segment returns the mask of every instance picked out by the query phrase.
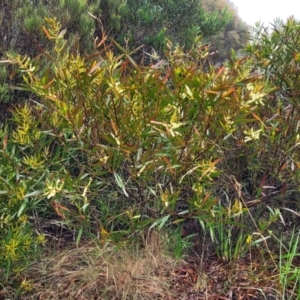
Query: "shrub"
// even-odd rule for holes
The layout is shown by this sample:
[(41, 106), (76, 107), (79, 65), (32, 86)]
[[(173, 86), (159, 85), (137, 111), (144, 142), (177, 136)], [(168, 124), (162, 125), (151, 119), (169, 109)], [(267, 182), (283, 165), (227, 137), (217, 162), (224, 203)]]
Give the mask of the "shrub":
[(24, 215), (31, 215), (34, 208), (39, 219), (45, 219), (55, 212), (69, 228), (76, 229), (78, 242), (83, 231), (98, 237), (102, 234), (108, 238), (113, 238), (122, 232), (126, 234), (143, 227), (154, 219), (176, 217), (177, 201), (184, 199), (190, 206), (189, 217), (206, 215), (217, 200), (213, 194), (213, 181), (218, 173), (217, 164), (224, 159), (218, 144), (247, 123), (260, 123), (251, 116), (253, 110), (262, 104), (264, 86), (259, 77), (249, 77), (249, 69), (247, 60), (237, 61), (219, 70), (209, 69), (205, 63), (208, 53), (205, 47), (195, 46), (187, 55), (169, 43), (169, 61), (165, 67), (162, 60), (159, 66), (139, 67), (127, 53), (116, 58), (111, 51), (103, 52), (102, 57), (85, 59), (79, 55), (72, 55), (67, 50), (59, 23), (48, 18), (48, 28), (43, 28), (46, 34), (54, 43), (54, 50), (49, 58), (49, 68), (41, 75), (38, 71), (37, 63), (28, 58), (16, 57), (10, 61), (18, 65), (23, 74), (25, 90), (29, 90), (39, 98), (39, 103), (14, 108), (14, 129), (6, 134), (7, 145), (0, 153), (14, 176), (3, 170), (3, 197), (10, 193), (8, 188), (13, 188), (19, 197), (7, 214), (17, 220)]
[[(260, 165), (260, 169), (251, 173), (260, 173), (261, 183), (257, 187), (256, 197), (265, 194), (264, 198), (269, 200), (272, 198), (278, 201), (281, 208), (288, 207), (298, 210), (300, 204), (292, 199), (299, 190), (299, 153), (298, 149), (299, 145), (299, 79), (299, 63), (298, 50), (300, 41), (299, 28), (299, 22), (290, 17), (285, 24), (281, 21), (276, 22), (269, 34), (260, 24), (254, 31), (253, 41), (245, 50), (247, 54), (253, 58), (253, 69), (264, 77), (267, 85), (275, 87), (266, 104), (261, 113), (261, 123), (263, 126), (263, 133), (260, 140), (257, 140), (257, 144), (252, 144), (253, 149), (253, 153)], [(267, 191), (263, 186), (273, 186), (272, 190)], [(286, 201), (282, 203), (278, 198), (286, 197)]]
[[(251, 56), (239, 59), (233, 56), (229, 62), (220, 68), (210, 67), (208, 47), (196, 43), (188, 53), (168, 42), (167, 60), (162, 60), (151, 66), (139, 66), (125, 49), (114, 40), (114, 44), (124, 53), (115, 57), (105, 37), (99, 42), (97, 54), (86, 57), (69, 53), (60, 24), (52, 19), (46, 19), (48, 26), (44, 28), (46, 35), (53, 43), (53, 50), (45, 56), (49, 66), (40, 73), (38, 69), (39, 61), (20, 56), (10, 56), (10, 62), (19, 68), (24, 80), (22, 87), (36, 95), (38, 101), (15, 108), (13, 112), (13, 126), (1, 131), (2, 138), (1, 165), (6, 166), (1, 171), (1, 213), (9, 220), (3, 223), (5, 234), (11, 228), (13, 235), (0, 234), (1, 242), (10, 243), (16, 235), (17, 225), (21, 218), (27, 218), (29, 227), (39, 223), (40, 230), (49, 219), (57, 225), (71, 230), (78, 245), (83, 235), (100, 240), (122, 241), (122, 237), (133, 238), (135, 231), (148, 227), (161, 227), (193, 219), (211, 226), (213, 221), (223, 223), (213, 232), (217, 239), (235, 232), (231, 222), (239, 221), (239, 216), (248, 210), (248, 206), (263, 203), (271, 195), (266, 193), (268, 182), (280, 182), (282, 173), (295, 184), (298, 180), (297, 141), (296, 127), (290, 127), (284, 112), (276, 122), (267, 119), (276, 108), (271, 102), (274, 89), (264, 81), (264, 77), (252, 73), (253, 61)], [(241, 233), (236, 247), (231, 243), (219, 248), (229, 256), (238, 254), (227, 247), (239, 248), (244, 239)], [(294, 162), (294, 169), (288, 170), (287, 165), (280, 165), (281, 156)], [(291, 133), (291, 144), (283, 144), (282, 139)], [(231, 227), (222, 233), (226, 219)], [(33, 237), (31, 245), (33, 250), (38, 239)], [(6, 256), (1, 256), (1, 262), (5, 267)], [(20, 251), (27, 251), (19, 241)], [(185, 209), (179, 208), (183, 202)]]
[(175, 44), (183, 45), (188, 49), (192, 46), (199, 37), (206, 38), (219, 32), (222, 31), (231, 18), (231, 14), (228, 13), (226, 6), (221, 10), (217, 10), (210, 12), (206, 11), (199, 0), (190, 2), (188, 1), (155, 1), (151, 0), (145, 1), (139, 1), (127, 0), (129, 15), (128, 13), (126, 23), (128, 27), (127, 34), (133, 42), (133, 47), (142, 44), (146, 45), (146, 51), (150, 52), (152, 47), (157, 51), (166, 49), (165, 39), (168, 38)]

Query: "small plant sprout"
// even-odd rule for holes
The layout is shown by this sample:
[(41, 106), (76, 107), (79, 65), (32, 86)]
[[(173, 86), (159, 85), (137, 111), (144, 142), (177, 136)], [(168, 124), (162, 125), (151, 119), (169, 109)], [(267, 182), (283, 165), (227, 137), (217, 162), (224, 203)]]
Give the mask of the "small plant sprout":
[(62, 191), (64, 185), (64, 181), (60, 179), (55, 180), (57, 181), (52, 182), (47, 179), (46, 180), (46, 186), (47, 184), (46, 192), (43, 194), (48, 197), (46, 198), (49, 199), (53, 197), (58, 193)]
[(244, 142), (250, 142), (248, 141), (258, 140), (260, 139), (260, 135), (262, 131), (262, 129), (256, 130), (255, 130), (252, 128), (248, 129), (250, 130), (245, 130), (244, 133), (246, 136), (244, 140)]

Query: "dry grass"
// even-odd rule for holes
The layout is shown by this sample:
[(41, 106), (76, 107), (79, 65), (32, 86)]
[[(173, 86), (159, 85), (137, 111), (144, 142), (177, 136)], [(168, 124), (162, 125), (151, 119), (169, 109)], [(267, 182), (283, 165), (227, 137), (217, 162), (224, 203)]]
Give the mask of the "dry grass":
[(168, 300), (183, 299), (189, 300), (212, 299), (228, 300), (257, 299), (281, 299), (278, 290), (278, 275), (266, 259), (261, 257), (259, 253), (253, 253), (233, 262), (226, 262), (218, 260), (212, 252), (205, 260), (198, 258), (198, 253), (191, 254), (185, 261), (172, 258), (170, 253), (166, 253), (166, 246), (157, 232), (152, 232), (145, 240), (142, 247), (135, 244), (117, 247), (107, 243), (100, 246), (94, 243), (86, 244), (74, 249), (67, 249), (54, 253), (29, 267), (20, 278), (20, 282), (26, 280), (29, 291), (16, 296), (7, 288), (0, 292), (0, 299), (18, 299), (27, 300), (31, 299), (56, 300), (60, 299), (85, 300), (89, 299), (144, 300), (164, 299)]
[(94, 244), (87, 244), (75, 249), (65, 250), (60, 253), (56, 253), (51, 257), (46, 257), (40, 262), (30, 267), (23, 275), (32, 283), (32, 289), (27, 296), (23, 294), (22, 299), (81, 299), (161, 299), (167, 295), (172, 296), (170, 286), (164, 278), (169, 276), (179, 262), (163, 254), (162, 243), (157, 233), (153, 233), (147, 239), (142, 249), (139, 249), (133, 245), (123, 247), (118, 249), (113, 246), (108, 244), (101, 246)]

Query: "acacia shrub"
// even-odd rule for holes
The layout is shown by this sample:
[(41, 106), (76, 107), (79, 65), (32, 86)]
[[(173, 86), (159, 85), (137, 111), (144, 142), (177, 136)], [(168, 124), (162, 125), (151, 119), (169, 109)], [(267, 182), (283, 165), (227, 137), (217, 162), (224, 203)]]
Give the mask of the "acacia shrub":
[[(47, 219), (72, 231), (77, 244), (84, 235), (101, 240), (120, 241), (122, 237), (131, 237), (135, 231), (154, 225), (162, 227), (169, 222), (179, 222), (193, 217), (205, 222), (214, 220), (219, 196), (216, 192), (216, 183), (224, 191), (231, 183), (222, 179), (231, 176), (239, 157), (247, 158), (246, 169), (254, 165), (263, 168), (260, 163), (262, 149), (260, 139), (264, 138), (264, 149), (269, 149), (268, 133), (272, 137), (273, 128), (265, 125), (265, 108), (268, 104), (271, 88), (266, 86), (263, 76), (251, 75), (253, 64), (251, 57), (239, 59), (234, 57), (220, 69), (209, 65), (209, 52), (208, 47), (196, 44), (187, 52), (169, 42), (166, 58), (151, 66), (139, 66), (125, 49), (118, 57), (107, 46), (105, 37), (98, 43), (98, 52), (88, 57), (70, 53), (60, 24), (53, 19), (47, 19), (46, 35), (53, 44), (53, 50), (43, 58), (48, 60), (48, 70), (38, 71), (39, 60), (21, 56), (11, 56), (5, 61), (15, 65), (24, 78), (21, 88), (35, 94), (38, 100), (15, 108), (13, 114), (13, 126), (1, 131), (2, 143), (1, 160), (7, 167), (1, 171), (1, 213), (8, 219), (0, 225), (5, 229), (1, 234), (2, 266), (7, 258), (7, 245), (12, 239), (7, 233), (22, 217), (31, 227), (38, 223), (40, 232)], [(16, 249), (25, 253), (35, 246), (17, 243)], [(187, 209), (181, 212), (177, 205), (182, 201), (187, 202)], [(6, 206), (8, 194), (15, 199), (12, 206)], [(234, 190), (240, 201), (245, 207), (240, 191)], [(239, 179), (235, 175), (236, 180), (229, 187), (236, 187)], [(241, 208), (240, 213), (247, 211)]]

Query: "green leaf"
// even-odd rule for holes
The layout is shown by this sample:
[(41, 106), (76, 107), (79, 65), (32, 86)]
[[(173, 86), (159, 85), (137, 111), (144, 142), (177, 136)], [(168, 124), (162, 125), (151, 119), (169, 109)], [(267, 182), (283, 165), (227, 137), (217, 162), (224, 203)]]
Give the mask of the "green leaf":
[(149, 230), (153, 229), (154, 227), (158, 226), (159, 231), (162, 227), (163, 227), (170, 217), (170, 215), (167, 215), (157, 220), (150, 226)]
[(19, 210), (18, 209), (17, 217), (20, 217), (22, 213), (26, 207), (28, 203), (28, 201), (26, 200), (24, 200)]
[(83, 231), (83, 227), (80, 227), (79, 232), (78, 230), (78, 234), (76, 238), (76, 246), (78, 247), (80, 242)]
[(33, 196), (38, 195), (42, 193), (42, 191), (35, 191), (30, 193), (29, 193), (24, 196), (24, 198), (27, 198)]
[(126, 191), (124, 183), (121, 177), (116, 173), (114, 173), (114, 176), (118, 185), (122, 190), (125, 196), (128, 197), (129, 197), (128, 193)]

